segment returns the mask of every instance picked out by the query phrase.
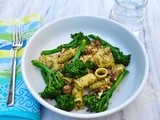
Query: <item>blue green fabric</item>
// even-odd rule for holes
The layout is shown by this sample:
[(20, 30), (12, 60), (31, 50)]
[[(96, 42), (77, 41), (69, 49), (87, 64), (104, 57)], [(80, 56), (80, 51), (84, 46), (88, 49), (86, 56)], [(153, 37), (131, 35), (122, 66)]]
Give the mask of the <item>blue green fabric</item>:
[[(10, 119), (17, 120), (40, 120), (40, 105), (33, 97), (28, 90), (23, 80), (23, 77), (21, 71), (21, 59), (23, 52), (24, 48), (26, 45), (29, 39), (33, 34), (35, 31), (41, 27), (41, 19), (40, 15), (36, 14), (32, 15), (28, 15), (23, 18), (17, 18), (10, 20), (0, 20), (0, 120), (12, 120)], [(14, 106), (8, 107), (6, 104), (10, 79), (10, 72), (12, 61), (13, 52), (12, 47), (12, 42), (15, 26), (21, 27), (23, 31), (23, 44), (22, 49), (18, 51), (17, 64), (16, 83), (15, 102)]]

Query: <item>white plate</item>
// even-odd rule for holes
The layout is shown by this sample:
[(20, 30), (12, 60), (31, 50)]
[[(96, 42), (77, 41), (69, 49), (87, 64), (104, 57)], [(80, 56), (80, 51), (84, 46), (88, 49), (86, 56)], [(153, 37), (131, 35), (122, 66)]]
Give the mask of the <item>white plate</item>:
[[(113, 113), (123, 108), (136, 98), (137, 94), (138, 95), (147, 79), (149, 69), (149, 65), (147, 55), (145, 50), (143, 46), (139, 40), (129, 31), (119, 24), (110, 20), (103, 18), (91, 16), (72, 16), (74, 17), (69, 17), (54, 21), (46, 25), (36, 32), (31, 38), (27, 44), (23, 54), (22, 61), (22, 70), (25, 83), (31, 93), (35, 98), (38, 101), (45, 107), (57, 113), (68, 116), (76, 118), (94, 118), (99, 117)], [(45, 84), (41, 76), (39, 69), (32, 65), (31, 60), (36, 59), (40, 56), (41, 51), (54, 48), (63, 43), (67, 43), (71, 40), (70, 35), (71, 33), (75, 33), (80, 31), (84, 33), (84, 34), (88, 34), (92, 33), (99, 36), (113, 45), (118, 47), (126, 54), (131, 54), (131, 62), (127, 68), (130, 72), (121, 83), (114, 93), (110, 100), (109, 108), (106, 111), (98, 113), (92, 113), (86, 112), (86, 110), (67, 112), (54, 107), (54, 101), (47, 101), (47, 102), (40, 97), (39, 94), (45, 88)]]

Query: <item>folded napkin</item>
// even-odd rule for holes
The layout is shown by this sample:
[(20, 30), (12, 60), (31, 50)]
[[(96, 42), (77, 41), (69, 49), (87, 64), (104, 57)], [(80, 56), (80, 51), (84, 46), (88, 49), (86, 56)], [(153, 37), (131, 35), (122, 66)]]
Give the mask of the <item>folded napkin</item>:
[[(35, 31), (41, 27), (41, 19), (40, 15), (36, 14), (32, 14), (32, 15), (25, 16), (24, 18), (17, 18), (9, 20), (0, 20), (0, 120), (11, 120), (9, 119), (18, 120), (40, 120), (40, 104), (35, 100), (26, 87), (24, 82), (23, 79), (21, 71), (21, 57), (25, 46), (30, 37), (32, 36)], [(13, 53), (12, 48), (12, 42), (14, 31), (16, 26), (20, 26), (22, 28), (23, 32), (23, 45), (22, 49), (18, 51), (17, 64), (16, 83), (15, 102), (14, 106), (8, 107), (6, 104), (8, 94), (8, 90), (10, 79), (10, 69), (11, 69)]]

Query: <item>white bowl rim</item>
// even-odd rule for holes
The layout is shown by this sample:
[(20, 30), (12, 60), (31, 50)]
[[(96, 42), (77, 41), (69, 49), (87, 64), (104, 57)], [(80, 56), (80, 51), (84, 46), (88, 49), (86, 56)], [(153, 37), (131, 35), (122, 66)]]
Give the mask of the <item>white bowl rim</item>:
[[(55, 112), (56, 113), (66, 116), (74, 118), (79, 118), (83, 119), (96, 118), (105, 116), (116, 112), (120, 110), (126, 106), (130, 103), (138, 96), (147, 80), (149, 71), (149, 62), (147, 54), (145, 49), (140, 40), (129, 31), (126, 27), (119, 23), (108, 18), (100, 17), (102, 16), (86, 15), (72, 15), (74, 16), (69, 16), (57, 19), (50, 22), (43, 26), (33, 34), (29, 41), (33, 40), (34, 40), (35, 37), (44, 29), (55, 23), (55, 22), (67, 19), (69, 19), (81, 17), (86, 17), (100, 19), (106, 20), (115, 24), (116, 24), (126, 30), (127, 30), (130, 35), (135, 38), (136, 42), (141, 46), (143, 54), (144, 54), (146, 64), (146, 68), (144, 73), (145, 73), (142, 81), (139, 87), (135, 93), (126, 101), (122, 104), (114, 108), (103, 112), (97, 113), (88, 114), (74, 113), (69, 112), (65, 111), (62, 110), (55, 107), (52, 107), (51, 109), (51, 105), (43, 100), (44, 99), (39, 99), (40, 96), (32, 89), (27, 80), (27, 78), (23, 71), (25, 70), (24, 65), (25, 61), (24, 56), (26, 53), (27, 52), (25, 48), (24, 51), (22, 58), (22, 73), (24, 80), (25, 83), (28, 89), (35, 99), (42, 105), (50, 110)], [(28, 44), (30, 43), (28, 42), (26, 46), (26, 48)]]

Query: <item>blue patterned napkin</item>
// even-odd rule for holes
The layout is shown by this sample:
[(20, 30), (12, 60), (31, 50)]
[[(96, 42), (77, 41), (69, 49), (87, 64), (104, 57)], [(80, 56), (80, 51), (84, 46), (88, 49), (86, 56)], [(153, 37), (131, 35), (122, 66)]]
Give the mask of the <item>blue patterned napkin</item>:
[[(36, 14), (32, 14), (34, 15), (25, 16), (24, 18), (17, 18), (9, 20), (0, 20), (0, 120), (12, 120), (10, 119), (17, 120), (40, 120), (40, 104), (35, 100), (26, 87), (24, 83), (21, 71), (21, 57), (25, 46), (28, 40), (33, 34), (35, 31), (41, 27), (41, 19), (40, 15)], [(12, 61), (13, 54), (12, 49), (12, 41), (13, 37), (12, 37), (14, 32), (15, 26), (19, 26), (23, 28), (23, 47), (22, 49), (18, 51), (17, 64), (16, 83), (15, 102), (14, 106), (10, 107), (7, 107), (6, 103), (7, 99), (9, 83), (10, 79), (10, 72)]]

